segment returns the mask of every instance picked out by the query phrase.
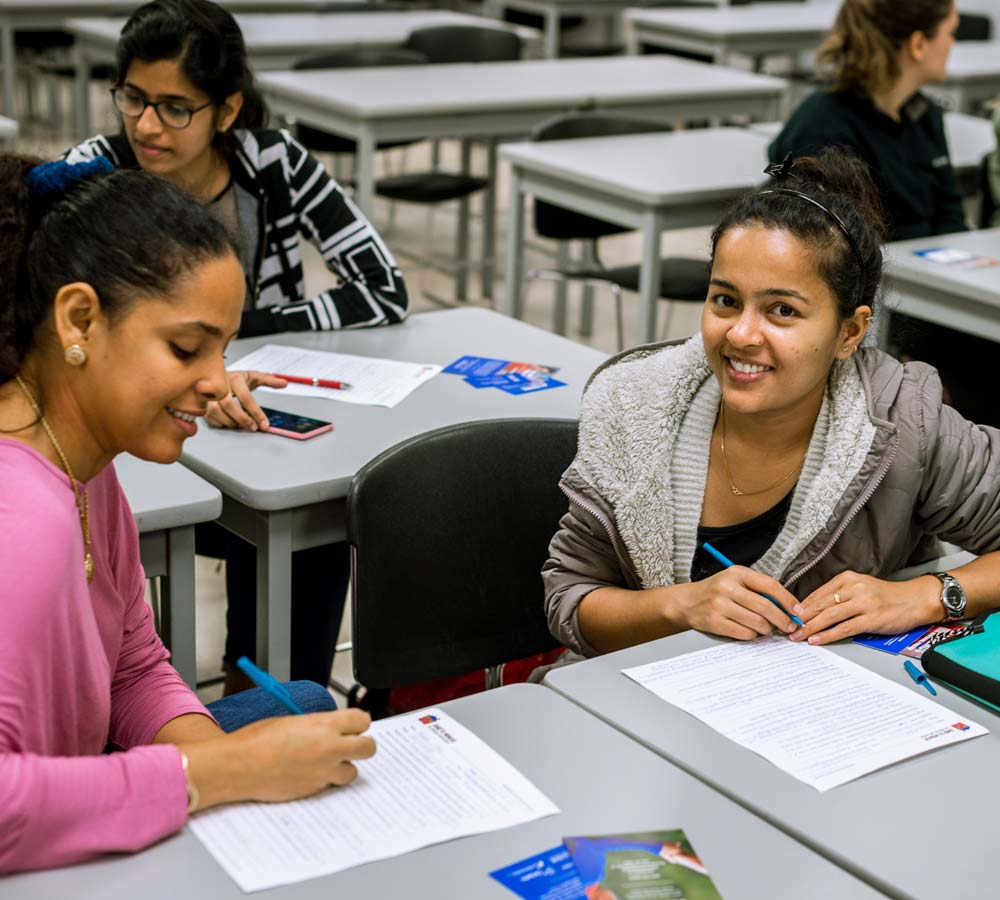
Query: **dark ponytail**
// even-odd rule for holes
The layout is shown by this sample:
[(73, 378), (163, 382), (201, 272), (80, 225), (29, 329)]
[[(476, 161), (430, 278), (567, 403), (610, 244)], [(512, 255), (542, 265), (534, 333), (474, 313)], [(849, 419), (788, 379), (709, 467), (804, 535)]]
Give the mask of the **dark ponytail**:
[[(773, 180), (764, 187), (742, 196), (728, 209), (712, 233), (711, 244), (713, 259), (721, 237), (730, 229), (758, 224), (792, 234), (817, 252), (819, 273), (836, 297), (841, 318), (849, 318), (859, 306), (868, 306), (875, 310), (879, 292), (883, 262), (882, 247), (888, 235), (882, 203), (866, 164), (856, 155), (828, 147), (816, 156), (795, 159), (788, 174)], [(858, 257), (836, 222), (827, 212), (799, 196), (775, 192), (776, 187), (798, 192), (814, 199), (841, 220), (857, 247)], [(864, 284), (859, 295), (859, 281)]]
[(137, 170), (120, 169), (76, 183), (50, 205), (31, 197), (24, 176), (39, 160), (0, 153), (0, 385), (19, 373), (27, 353), (37, 345), (41, 330), (50, 317), (54, 299), (60, 287), (76, 282), (90, 283), (100, 298), (102, 311), (113, 322), (136, 301), (168, 298), (179, 279), (200, 263), (238, 253), (232, 237), (207, 209), (171, 183)]
[(254, 130), (264, 127), (267, 121), (267, 110), (248, 63), (245, 42), (240, 28), (231, 13), (209, 0), (155, 0), (138, 8), (125, 23), (117, 47), (117, 85), (123, 84), (133, 60), (150, 63), (162, 60), (178, 60), (185, 77), (196, 87), (207, 95), (213, 104), (221, 105), (228, 96), (238, 92), (243, 95), (243, 104), (232, 128)]

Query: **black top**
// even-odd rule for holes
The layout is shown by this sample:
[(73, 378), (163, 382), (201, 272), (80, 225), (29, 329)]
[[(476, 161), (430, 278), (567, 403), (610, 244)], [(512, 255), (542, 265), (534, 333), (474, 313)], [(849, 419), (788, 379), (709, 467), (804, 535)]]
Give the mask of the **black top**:
[(707, 542), (737, 565), (749, 567), (764, 555), (774, 542), (785, 523), (794, 491), (794, 487), (773, 507), (749, 521), (723, 527), (711, 527), (699, 526), (697, 533), (697, 548), (692, 563), (691, 582), (700, 581), (726, 568), (703, 549), (702, 544)]
[(812, 155), (829, 146), (836, 146), (853, 151), (869, 165), (885, 205), (892, 239), (899, 240), (967, 230), (962, 201), (949, 156), (941, 109), (922, 94), (915, 94), (901, 110), (901, 121), (897, 122), (875, 107), (870, 97), (851, 91), (833, 93), (820, 91), (811, 95), (797, 108), (768, 150), (771, 161), (780, 161), (790, 152), (795, 156)]

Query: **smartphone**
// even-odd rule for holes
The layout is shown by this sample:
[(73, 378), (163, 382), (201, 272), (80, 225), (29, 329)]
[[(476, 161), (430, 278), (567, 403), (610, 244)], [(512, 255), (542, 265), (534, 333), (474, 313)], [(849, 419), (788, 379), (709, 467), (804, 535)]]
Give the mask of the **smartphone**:
[(276, 410), (270, 408), (260, 407), (269, 420), (270, 427), (267, 433), (283, 436), (297, 440), (305, 440), (333, 429), (333, 423)]

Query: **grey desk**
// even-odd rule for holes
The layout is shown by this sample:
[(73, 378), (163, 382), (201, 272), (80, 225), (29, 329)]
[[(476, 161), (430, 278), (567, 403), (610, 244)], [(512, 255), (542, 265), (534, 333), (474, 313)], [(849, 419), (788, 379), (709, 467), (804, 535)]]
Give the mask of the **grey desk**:
[[(548, 117), (573, 110), (596, 109), (663, 120), (741, 114), (757, 118), (773, 118), (786, 87), (784, 80), (666, 57), (613, 57), (581, 60), (570, 59), (338, 71), (265, 73), (258, 80), (273, 112), (355, 139), (358, 145), (356, 169), (356, 202), (370, 217), (374, 192), (374, 149), (377, 141), (426, 137), (493, 138), (524, 135)], [(492, 189), (487, 191), (484, 203), (484, 259), (493, 259), (495, 206)], [(487, 175), (491, 186), (495, 183), (496, 154), (491, 141)], [(492, 267), (483, 267), (484, 295), (491, 296)]]
[(945, 82), (939, 85), (929, 84), (922, 89), (940, 101), (946, 108), (972, 113), (977, 112), (982, 103), (995, 97), (1000, 91), (1000, 41), (965, 41), (954, 44), (947, 67), (948, 76)]
[[(299, 60), (311, 54), (335, 52), (359, 48), (397, 47), (414, 31), (421, 28), (454, 25), (489, 27), (519, 33), (529, 54), (538, 41), (538, 32), (465, 14), (438, 10), (417, 10), (397, 12), (338, 12), (323, 14), (292, 13), (256, 14), (241, 14), (237, 16), (252, 64), (256, 70), (290, 69)], [(67, 19), (65, 26), (75, 37), (76, 69), (75, 95), (78, 137), (90, 134), (89, 85), (92, 65), (113, 62), (120, 32), (125, 20), (116, 18)]]
[(161, 589), (161, 628), (164, 641), (172, 653), (172, 665), (193, 688), (196, 682), (195, 557), (194, 525), (218, 518), (222, 508), (222, 497), (218, 490), (180, 464), (158, 465), (124, 454), (115, 459), (115, 467), (138, 526), (142, 564), (148, 577), (165, 576)]
[[(313, 900), (414, 897), (424, 900), (508, 900), (513, 896), (487, 873), (559, 844), (564, 836), (684, 828), (722, 895), (729, 900), (875, 900), (881, 895), (723, 797), (544, 687), (516, 685), (444, 704), (444, 709), (483, 739), (525, 775), (559, 807), (561, 813), (523, 825), (443, 843), (400, 856), (254, 895), (269, 900)], [(178, 897), (242, 900), (245, 896), (187, 828), (180, 833), (141, 853), (63, 869), (14, 876), (0, 880), (0, 898), (23, 900), (173, 900)]]
[[(944, 117), (945, 131), (952, 164), (958, 175), (964, 179), (968, 179), (976, 173), (984, 155), (996, 148), (996, 136), (991, 122), (980, 117), (953, 111), (946, 111)], [(762, 122), (750, 124), (749, 129), (767, 137), (771, 141), (779, 134), (783, 126), (782, 122)]]
[(525, 194), (642, 231), (642, 246), (638, 343), (653, 340), (660, 283), (660, 238), (663, 230), (715, 223), (725, 205), (740, 193), (763, 181), (768, 138), (739, 128), (715, 128), (667, 133), (501, 145), (501, 156), (511, 167), (504, 311), (520, 317)]
[[(59, 29), (66, 18), (76, 16), (94, 16), (127, 15), (140, 5), (139, 0), (0, 0), (0, 60), (3, 82), (3, 111), (9, 115), (15, 114), (16, 62), (14, 48), (14, 33), (22, 30)], [(282, 11), (286, 12), (315, 11), (340, 7), (354, 8), (365, 5), (364, 0), (220, 0), (221, 5), (232, 11)]]
[(635, 4), (635, 0), (487, 0), (483, 7), (486, 14), (497, 19), (502, 19), (506, 11), (511, 10), (538, 15), (543, 18), (544, 54), (546, 58), (553, 59), (559, 57), (560, 27), (561, 16), (581, 16), (604, 19), (607, 23), (609, 34), (613, 35), (617, 30), (617, 21), (625, 8)]
[(0, 146), (8, 151), (14, 150), (16, 143), (19, 131), (18, 123), (14, 120), (6, 117), (0, 116)]
[(476, 420), (515, 417), (577, 418), (584, 381), (606, 355), (489, 311), (469, 308), (415, 315), (402, 324), (384, 328), (328, 333), (287, 334), (237, 342), (228, 353), (232, 361), (268, 341), (352, 354), (445, 365), (466, 354), (543, 363), (560, 367), (559, 378), (569, 386), (518, 398), (496, 390), (475, 390), (456, 376), (439, 375), (391, 409), (272, 394), (261, 401), (280, 409), (335, 422), (334, 431), (302, 443), (264, 434), (203, 429), (185, 445), (183, 463), (220, 489), (224, 497), (220, 523), (257, 546), (258, 620), (258, 663), (280, 678), (287, 678), (289, 670), (291, 552), (345, 539), (345, 498), (355, 473), (378, 454), (405, 439), (447, 425)]
[[(720, 640), (689, 632), (550, 672), (546, 684), (623, 731), (878, 890), (896, 898), (996, 898), (997, 892), (995, 865), (995, 814), (1000, 802), (1000, 784), (994, 775), (1000, 748), (1000, 718), (941, 686), (937, 700), (955, 713), (958, 720), (969, 718), (993, 730), (989, 735), (902, 762), (821, 794), (628, 679), (620, 670), (711, 646)], [(900, 657), (845, 642), (833, 651), (926, 696), (904, 671)]]
[(718, 62), (725, 62), (731, 54), (745, 54), (757, 59), (769, 55), (793, 53), (815, 49), (832, 26), (838, 8), (836, 4), (822, 3), (793, 4), (787, 3), (755, 3), (750, 6), (737, 8), (680, 10), (630, 10), (625, 13), (629, 52), (638, 53), (643, 45), (708, 55)]
[(949, 247), (1000, 260), (1000, 229), (989, 229), (890, 243), (886, 249), (885, 283), (887, 308), (930, 322), (1000, 342), (1000, 266), (974, 269), (965, 269), (929, 262), (915, 255), (913, 251), (938, 247)]

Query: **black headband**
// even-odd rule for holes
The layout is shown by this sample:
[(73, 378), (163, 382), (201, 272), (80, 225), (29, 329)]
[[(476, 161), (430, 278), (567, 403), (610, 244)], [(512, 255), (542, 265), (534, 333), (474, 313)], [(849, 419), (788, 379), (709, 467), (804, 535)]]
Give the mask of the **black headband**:
[[(864, 262), (859, 247), (843, 220), (835, 213), (816, 199), (800, 191), (786, 188), (777, 187), (759, 192), (761, 196), (771, 194), (780, 194), (797, 197), (812, 204), (828, 216), (840, 230), (851, 249), (856, 260), (858, 268), (857, 301), (860, 306), (863, 300), (866, 283)], [(767, 166), (765, 170), (766, 174), (777, 180), (787, 177), (792, 168), (791, 153), (783, 162)]]

